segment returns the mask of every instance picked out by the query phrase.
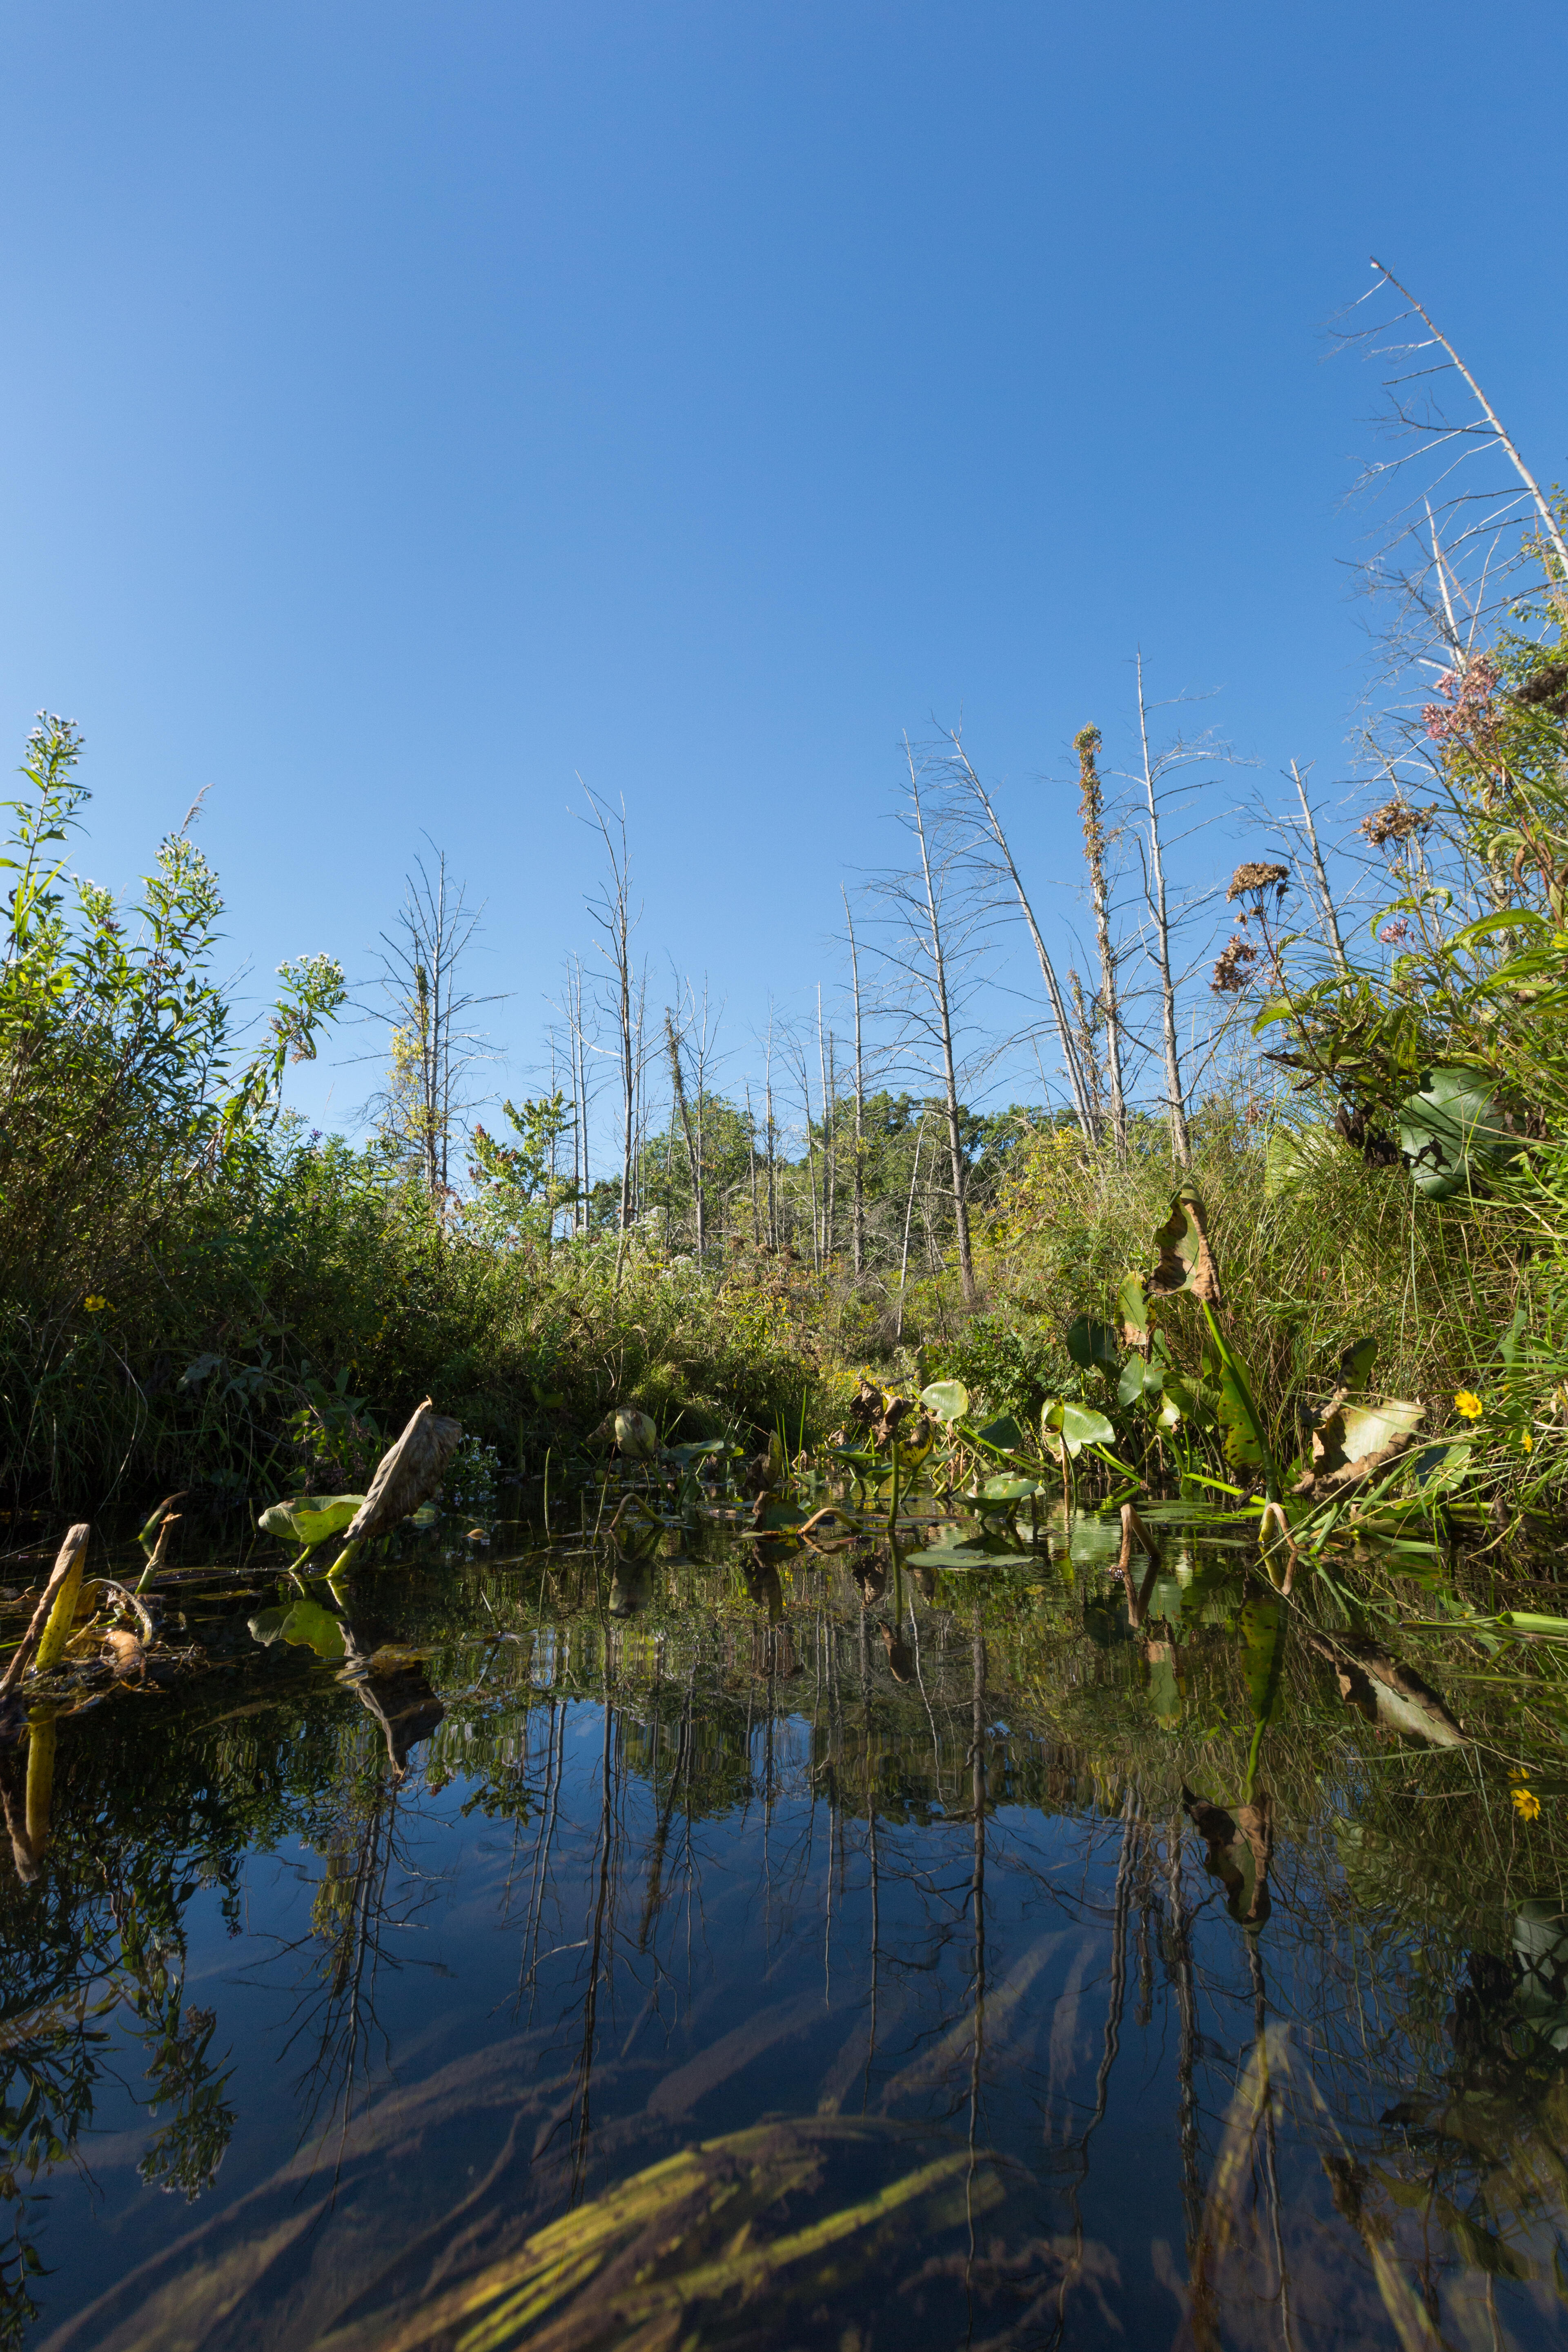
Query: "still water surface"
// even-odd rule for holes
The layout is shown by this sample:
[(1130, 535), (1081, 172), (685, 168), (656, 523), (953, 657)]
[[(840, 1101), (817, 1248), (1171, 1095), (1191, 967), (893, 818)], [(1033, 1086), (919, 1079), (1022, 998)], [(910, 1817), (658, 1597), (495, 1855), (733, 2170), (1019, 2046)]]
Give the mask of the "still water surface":
[[(2, 1853), (5, 2335), (29, 2352), (383, 2352), (383, 2347), (1529, 2347), (1568, 2343), (1568, 1950), (1551, 1854), (1468, 1749), (1433, 1753), (1347, 1710), (1331, 1670), (1298, 1645), (1243, 1816), (1249, 1689), (1244, 1541), (1169, 1512), (1150, 1619), (1135, 1633), (1110, 1570), (1116, 1531), (1085, 1518), (1026, 1558), (964, 1573), (731, 1543), (637, 1567), (565, 1547), (475, 1559), (441, 1551), (355, 1580), (342, 1630), (290, 1610), (271, 1550), (183, 1601), (192, 1667), (159, 1689), (121, 1688), (58, 1723), (46, 1843), (28, 1858), (23, 1759), (6, 1765), (15, 1864)], [(1230, 1811), (1228, 1838), (1198, 1833), (1182, 1785)]]

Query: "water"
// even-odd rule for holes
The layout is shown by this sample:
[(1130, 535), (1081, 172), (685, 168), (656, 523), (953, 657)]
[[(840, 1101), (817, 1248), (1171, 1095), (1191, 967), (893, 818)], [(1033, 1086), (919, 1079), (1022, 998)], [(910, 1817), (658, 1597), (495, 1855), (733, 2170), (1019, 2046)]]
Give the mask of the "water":
[[(1524, 1820), (1500, 1760), (1524, 1688), (1477, 1646), (1431, 1638), (1420, 1662), (1479, 1742), (1435, 1749), (1363, 1717), (1301, 1639), (1277, 1659), (1249, 1813), (1242, 1814), (1268, 1595), (1247, 1586), (1250, 1538), (1169, 1513), (1146, 1622), (1130, 1628), (1111, 1529), (1089, 1519), (961, 1570), (670, 1532), (642, 1565), (571, 1546), (475, 1558), (430, 1539), (404, 1564), (356, 1576), (341, 1628), (289, 1612), (272, 1549), (184, 1601), (187, 1667), (157, 1688), (120, 1687), (58, 1722), (47, 1832), (27, 1843), (26, 1749), (0, 1760), (16, 1854), (3, 1871), (5, 2342), (69, 2352), (638, 2347), (1197, 2346), (1535, 2347), (1568, 2338), (1568, 2019), (1552, 1796)], [(1230, 1810), (1228, 1835), (1205, 1840), (1183, 1809), (1182, 1787)], [(1529, 1698), (1553, 1739), (1555, 1685)]]

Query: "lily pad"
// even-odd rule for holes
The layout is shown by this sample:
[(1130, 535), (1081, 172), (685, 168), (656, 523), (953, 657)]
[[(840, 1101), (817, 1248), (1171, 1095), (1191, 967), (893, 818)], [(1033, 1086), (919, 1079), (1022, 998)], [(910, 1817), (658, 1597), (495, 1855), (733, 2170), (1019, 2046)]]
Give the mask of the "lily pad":
[(971, 1402), (968, 1391), (961, 1381), (942, 1381), (929, 1385), (921, 1391), (919, 1402), (923, 1411), (942, 1422), (951, 1423), (968, 1415)]

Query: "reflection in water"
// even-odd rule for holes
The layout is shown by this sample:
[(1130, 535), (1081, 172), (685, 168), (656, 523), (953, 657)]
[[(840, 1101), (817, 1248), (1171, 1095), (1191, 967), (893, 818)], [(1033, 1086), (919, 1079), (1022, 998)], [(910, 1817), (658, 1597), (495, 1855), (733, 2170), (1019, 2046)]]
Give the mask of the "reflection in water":
[[(11, 1865), (1, 1897), (5, 2342), (64, 2347), (478, 2346), (899, 2345), (1486, 2346), (1562, 2341), (1568, 2217), (1568, 1915), (1497, 1833), (1515, 1815), (1459, 1749), (1391, 1748), (1386, 1726), (1340, 1706), (1338, 1650), (1286, 1643), (1279, 1608), (1216, 1542), (1085, 1526), (1072, 1546), (979, 1576), (915, 1568), (887, 1544), (816, 1554), (755, 1538), (709, 1561), (585, 1546), (491, 1568), (363, 1576), (334, 1608), (216, 1606), (205, 1633), (215, 1670), (185, 1693), (121, 1694), (0, 1752)], [(87, 2180), (100, 2134), (130, 2155)]]

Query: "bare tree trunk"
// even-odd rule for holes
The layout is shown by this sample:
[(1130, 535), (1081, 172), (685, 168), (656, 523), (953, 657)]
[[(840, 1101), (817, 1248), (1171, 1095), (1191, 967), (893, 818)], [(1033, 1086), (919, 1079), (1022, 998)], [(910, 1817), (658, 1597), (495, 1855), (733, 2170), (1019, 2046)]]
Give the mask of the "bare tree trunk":
[(898, 1310), (895, 1333), (895, 1345), (901, 1341), (910, 1241), (925, 1118), (923, 1111), (917, 1134), (903, 1233)]
[(588, 793), (593, 823), (602, 835), (609, 871), (599, 901), (590, 901), (590, 913), (604, 933), (611, 969), (611, 1007), (616, 1031), (622, 1102), (622, 1158), (616, 1279), (617, 1290), (623, 1268), (626, 1240), (635, 1214), (635, 1151), (641, 1012), (634, 1013), (630, 935), (636, 920), (630, 907), (630, 869), (624, 801), (615, 835), (602, 803)]
[(752, 1107), (748, 1079), (745, 1086), (745, 1103), (749, 1163), (749, 1185), (753, 1247), (760, 1246), (761, 1238), (759, 1213), (755, 1124)]
[(1127, 1158), (1128, 1130), (1121, 1054), (1121, 1032), (1117, 981), (1117, 960), (1110, 935), (1109, 892), (1104, 863), (1103, 796), (1094, 756), (1101, 739), (1098, 727), (1085, 727), (1073, 740), (1080, 757), (1080, 805), (1101, 975), (1100, 1000), (1107, 1033), (1107, 1066), (1113, 1150), (1119, 1163)]
[(855, 1039), (855, 1111), (853, 1193), (853, 1271), (858, 1279), (864, 1273), (864, 1086), (861, 1004), (857, 949), (852, 918), (846, 890), (844, 897), (851, 965)]
[(703, 1265), (706, 1242), (703, 1174), (700, 1131), (693, 1126), (684, 1082), (680, 1042), (671, 1013), (667, 1007), (665, 1024), (674, 1101), (685, 1140), (694, 1207), (695, 1245), (699, 1265)]
[(1562, 567), (1562, 578), (1568, 581), (1568, 548), (1553, 509), (1470, 371), (1415, 297), (1374, 256), (1372, 266), (1409, 302), (1447, 353), (1472, 394), (1500, 443), (1531, 497), (1544, 531)]
[(976, 1293), (972, 1255), (967, 1193), (967, 1164), (963, 1157), (947, 973), (942, 928), (914, 761), (910, 755), (910, 767), (913, 824), (920, 847), (929, 931), (929, 947), (942, 1056), (961, 1281), (966, 1307), (973, 1307)]
[(1304, 781), (1296, 761), (1292, 759), (1289, 768), (1300, 799), (1324, 928), (1336, 965), (1342, 972), (1348, 972), (1349, 965), (1317, 834), (1314, 816)]
[(1154, 959), (1160, 981), (1163, 1041), (1173, 1153), (1181, 1169), (1191, 1169), (1192, 1157), (1179, 1055), (1174, 987), (1170, 953), (1170, 929), (1161, 844), (1155, 780), (1149, 741), (1141, 650), (1137, 659), (1137, 690), (1144, 781), (1148, 806), (1150, 846), (1149, 900), (1155, 935)]
[(834, 1251), (837, 1164), (837, 1126), (834, 1087), (830, 1075), (831, 1040), (825, 1053), (820, 982), (817, 988), (817, 1039), (823, 1113), (824, 1181), (823, 1184), (824, 1226), (823, 1264), (831, 1265)]
[(772, 1069), (773, 1045), (773, 1024), (771, 1004), (765, 1054), (765, 1149), (769, 1250), (776, 1252), (779, 1246), (779, 1233), (775, 1181), (775, 1133)]
[(458, 993), (460, 960), (479, 929), (479, 914), (468, 912), (464, 889), (451, 886), (444, 852), (437, 850), (433, 874), (420, 859), (406, 879), (406, 895), (395, 934), (383, 936), (383, 985), (390, 998), (395, 1040), (394, 1075), (386, 1099), (393, 1129), (404, 1150), (416, 1160), (422, 1182), (434, 1213), (444, 1217), (450, 1199), (451, 1133), (465, 1107), (462, 1092), (464, 1074), (483, 1051), (479, 1032), (465, 1025), (465, 1016), (495, 999)]
[(1032, 939), (1058, 1034), (1075, 1109), (1085, 1136), (1093, 1142), (1097, 1135), (1093, 1108), (1072, 1033), (1072, 1025), (1060, 988), (1003, 828), (989, 798), (961, 746), (956, 733), (948, 738), (952, 742), (955, 764), (980, 803), (990, 832), (1016, 892)]

